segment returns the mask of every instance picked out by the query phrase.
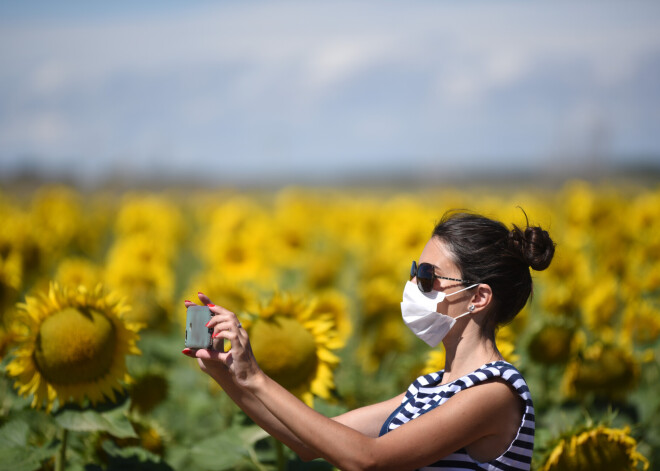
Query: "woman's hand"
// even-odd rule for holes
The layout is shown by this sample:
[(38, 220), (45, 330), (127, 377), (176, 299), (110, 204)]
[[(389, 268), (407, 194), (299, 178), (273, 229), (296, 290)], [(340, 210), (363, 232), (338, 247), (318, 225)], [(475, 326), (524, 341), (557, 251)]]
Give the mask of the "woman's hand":
[[(251, 381), (259, 377), (262, 373), (254, 357), (247, 333), (234, 313), (222, 307), (213, 305), (203, 293), (199, 293), (200, 301), (209, 307), (213, 315), (206, 327), (213, 328), (213, 335), (214, 343), (226, 339), (231, 342), (231, 349), (227, 352), (203, 349), (195, 350), (185, 349), (183, 353), (197, 358), (201, 369), (209, 374), (230, 372), (238, 386), (247, 387)], [(195, 303), (186, 301), (186, 307)], [(217, 371), (220, 367), (224, 372)]]
[[(220, 363), (221, 362), (206, 359), (198, 358), (196, 349), (185, 348), (182, 353), (193, 358), (197, 358), (200, 369), (204, 372), (212, 376), (219, 375), (227, 375), (228, 371), (224, 364)], [(212, 305), (211, 300), (205, 294), (198, 292), (199, 299), (202, 305)], [(222, 349), (223, 342), (222, 339), (218, 340), (214, 339), (213, 342), (214, 348)], [(195, 306), (199, 304), (185, 299), (184, 303), (187, 308), (191, 306)], [(212, 312), (213, 315), (216, 314)]]

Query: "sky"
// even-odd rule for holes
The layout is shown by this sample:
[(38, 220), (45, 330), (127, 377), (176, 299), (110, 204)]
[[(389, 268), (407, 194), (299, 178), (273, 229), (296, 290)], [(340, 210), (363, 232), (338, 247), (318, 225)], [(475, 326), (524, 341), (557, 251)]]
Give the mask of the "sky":
[(190, 179), (208, 182), (329, 181), (379, 177), (440, 178), (453, 175), (507, 175), (617, 168), (625, 163), (660, 167), (660, 2), (648, 1), (405, 1), (300, 1), (184, 2), (147, 0), (139, 2), (40, 1), (1, 1), (0, 10), (0, 173), (5, 179), (26, 172), (96, 184), (112, 177)]

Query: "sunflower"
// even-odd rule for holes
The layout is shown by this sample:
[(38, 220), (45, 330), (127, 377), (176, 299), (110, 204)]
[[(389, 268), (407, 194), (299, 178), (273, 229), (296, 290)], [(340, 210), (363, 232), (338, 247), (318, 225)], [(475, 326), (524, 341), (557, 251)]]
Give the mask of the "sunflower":
[(349, 307), (350, 301), (345, 295), (338, 291), (333, 289), (327, 289), (319, 292), (313, 307), (314, 315), (319, 314), (331, 314), (337, 329), (337, 333), (343, 341), (347, 341), (352, 334), (353, 328)]
[(445, 365), (446, 358), (445, 351), (443, 347), (436, 349), (432, 350), (427, 353), (427, 357), (424, 365), (422, 369), (419, 374), (424, 375), (432, 373), (437, 372), (444, 369)]
[(497, 331), (496, 336), (496, 342), (497, 348), (504, 359), (506, 361), (514, 364), (520, 360), (520, 355), (516, 351), (516, 346), (514, 342), (514, 336), (508, 325)]
[(94, 405), (108, 399), (115, 402), (115, 391), (123, 390), (120, 381), (129, 382), (124, 356), (131, 354), (141, 354), (137, 346), (139, 325), (125, 322), (124, 314), (129, 308), (111, 294), (105, 294), (100, 284), (93, 292), (80, 285), (77, 289), (61, 288), (53, 282), (47, 295), (42, 292), (36, 297), (26, 297), (26, 302), (19, 304), (15, 320), (21, 324), (15, 344), (14, 359), (5, 367), (8, 374), (14, 378), (14, 386), (22, 396), (33, 395), (32, 407), (39, 408), (45, 403), (48, 412), (52, 409), (57, 399), (60, 405), (73, 401), (83, 406), (86, 398)]
[(132, 194), (124, 197), (117, 215), (115, 226), (116, 233), (121, 237), (141, 234), (153, 236), (159, 240), (173, 243), (182, 239), (186, 227), (181, 212), (169, 197), (153, 194)]
[(289, 294), (276, 293), (269, 302), (259, 308), (257, 317), (250, 322), (243, 322), (250, 335), (253, 352), (263, 371), (310, 406), (313, 406), (313, 396), (330, 399), (334, 384), (333, 370), (339, 364), (339, 359), (332, 351), (343, 347), (343, 343), (338, 336), (332, 314), (314, 313), (313, 304)]
[[(226, 279), (211, 271), (206, 271), (193, 278), (185, 292), (189, 293), (186, 298), (194, 301), (197, 297), (196, 292), (200, 291), (209, 297), (215, 305), (221, 306), (233, 312), (240, 317), (248, 312), (255, 312), (258, 308), (258, 302), (259, 292), (250, 284)], [(182, 311), (182, 319), (185, 323), (185, 311)]]
[(163, 319), (167, 319), (173, 302), (172, 295), (174, 288), (174, 273), (170, 258), (174, 250), (174, 246), (166, 241), (156, 242), (151, 238), (143, 234), (139, 234), (121, 238), (114, 244), (109, 253), (105, 274), (106, 283), (113, 289), (118, 291), (123, 296), (127, 296), (132, 306), (131, 312), (126, 316), (129, 321), (144, 323), (152, 327), (163, 325)]
[(619, 313), (617, 296), (619, 283), (615, 277), (611, 276), (602, 276), (598, 283), (594, 283), (592, 287), (584, 296), (583, 302), (581, 303), (582, 315), (587, 325), (594, 331), (602, 334), (606, 334), (610, 332), (614, 323), (614, 317)]
[(616, 399), (624, 398), (628, 393), (636, 388), (640, 380), (641, 368), (639, 362), (628, 348), (613, 344), (603, 344), (599, 343), (590, 346), (580, 355), (569, 362), (564, 373), (563, 388), (568, 397), (584, 397), (591, 393), (601, 397)]
[(649, 465), (648, 461), (642, 454), (637, 451), (637, 442), (630, 434), (629, 428), (615, 429), (599, 425), (560, 440), (558, 444), (553, 448), (540, 471), (619, 471), (638, 469), (638, 464), (642, 464), (644, 470), (648, 469)]
[(59, 263), (55, 276), (55, 280), (62, 286), (69, 286), (76, 289), (79, 285), (88, 286), (95, 286), (102, 281), (101, 270), (98, 266), (88, 259), (80, 257), (72, 257), (65, 259)]
[(534, 333), (528, 345), (528, 351), (532, 360), (543, 365), (566, 364), (571, 357), (576, 333), (574, 328), (560, 323), (550, 323), (541, 327), (538, 331)]
[(5, 308), (14, 303), (18, 297), (19, 291), (22, 285), (22, 261), (20, 256), (17, 252), (13, 251), (8, 253), (5, 258), (0, 253), (0, 325), (4, 317)]
[(654, 344), (660, 337), (660, 317), (659, 315), (660, 309), (647, 300), (640, 299), (632, 301), (625, 310), (624, 315), (624, 333), (627, 339), (635, 345), (650, 346)]

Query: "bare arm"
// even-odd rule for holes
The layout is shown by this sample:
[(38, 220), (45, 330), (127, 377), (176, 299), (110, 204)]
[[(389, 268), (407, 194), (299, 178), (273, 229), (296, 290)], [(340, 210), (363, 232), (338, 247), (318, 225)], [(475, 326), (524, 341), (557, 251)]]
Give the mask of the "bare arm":
[[(201, 358), (197, 358), (201, 370), (213, 378), (223, 390), (252, 420), (269, 434), (289, 447), (304, 460), (310, 460), (318, 457), (319, 453), (303, 443), (250, 392), (237, 386), (228, 368), (222, 363)], [(199, 350), (184, 349), (183, 353), (192, 357), (197, 357)], [(199, 297), (203, 304), (211, 304), (211, 300), (200, 292)], [(185, 300), (186, 308), (196, 304)]]
[[(284, 424), (265, 407), (263, 403), (249, 391), (238, 386), (228, 368), (221, 362), (206, 359), (198, 358), (199, 367), (217, 382), (231, 399), (258, 425), (271, 435), (289, 447), (302, 459), (306, 461), (320, 457), (320, 453), (303, 442)], [(399, 404), (403, 394), (390, 400), (351, 411), (332, 419), (336, 421), (370, 436), (378, 436), (380, 428), (389, 415)], [(200, 300), (205, 304), (209, 304), (211, 299), (200, 293)], [(182, 353), (194, 357), (198, 355), (196, 351), (188, 349)], [(195, 304), (186, 300), (185, 305), (190, 306)]]
[[(404, 470), (417, 468), (433, 462), (484, 437), (501, 434), (500, 424), (509, 409), (507, 405), (514, 400), (507, 385), (495, 382), (479, 385), (456, 394), (447, 403), (380, 437), (375, 437), (373, 425), (361, 425), (360, 420), (348, 413), (344, 418), (345, 424), (325, 417), (307, 406), (262, 372), (254, 360), (246, 331), (238, 327), (238, 322), (232, 312), (219, 308), (219, 315), (213, 318), (214, 332), (232, 342), (231, 352), (224, 353), (201, 350), (197, 352), (205, 358), (220, 361), (227, 365), (237, 387), (248, 391), (299, 441), (338, 467), (345, 470), (360, 469)], [(380, 424), (384, 421), (383, 408), (363, 411), (366, 416), (371, 412), (379, 418)], [(356, 418), (358, 425), (354, 428), (346, 424), (352, 424)], [(394, 399), (381, 404), (392, 406)]]

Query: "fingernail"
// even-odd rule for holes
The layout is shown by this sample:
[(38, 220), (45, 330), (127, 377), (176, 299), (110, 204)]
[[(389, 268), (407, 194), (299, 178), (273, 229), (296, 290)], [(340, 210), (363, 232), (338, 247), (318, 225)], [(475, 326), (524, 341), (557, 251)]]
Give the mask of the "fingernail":
[(210, 321), (206, 323), (205, 326), (205, 327), (209, 327)]
[(190, 356), (190, 355), (192, 351), (190, 348), (184, 348), (182, 351), (183, 354), (189, 356)]
[(204, 294), (202, 292), (198, 292), (198, 294)]
[(215, 307), (215, 305), (210, 303), (206, 305), (210, 307)]
[(191, 303), (191, 301), (189, 300), (184, 300), (184, 302)]
[(212, 335), (212, 338), (217, 338), (220, 334), (221, 333), (216, 333)]

